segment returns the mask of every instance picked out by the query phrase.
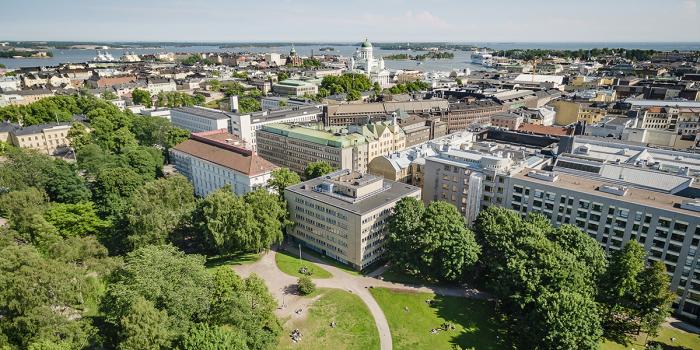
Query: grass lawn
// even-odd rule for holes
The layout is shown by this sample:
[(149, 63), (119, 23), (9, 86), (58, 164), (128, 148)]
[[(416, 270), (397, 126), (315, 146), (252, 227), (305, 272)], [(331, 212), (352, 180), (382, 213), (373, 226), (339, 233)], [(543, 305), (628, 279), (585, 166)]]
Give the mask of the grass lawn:
[[(365, 304), (356, 295), (340, 290), (323, 290), (321, 296), (311, 307), (305, 319), (291, 319), (286, 323), (277, 349), (321, 349), (334, 350), (339, 349), (352, 350), (379, 349), (379, 336), (373, 318)], [(298, 343), (293, 343), (288, 335), (295, 328), (299, 329), (302, 335), (302, 340)], [(329, 327), (332, 321), (336, 322), (336, 328)]]
[(306, 260), (300, 261), (298, 256), (294, 256), (290, 253), (285, 251), (278, 251), (275, 257), (276, 264), (281, 271), (289, 275), (297, 277), (304, 276), (298, 271), (303, 265), (312, 271), (311, 278), (329, 278), (333, 276), (327, 271), (315, 264)]
[[(302, 248), (303, 254), (312, 256), (330, 265), (340, 269), (350, 274), (358, 276), (362, 275), (361, 271), (356, 271), (351, 267), (338, 261), (331, 258), (309, 249)], [(298, 258), (298, 246), (297, 248), (293, 248), (291, 252), (289, 251), (284, 251), (290, 254), (294, 255)]]
[(380, 276), (383, 280), (391, 282), (406, 284), (415, 285), (440, 285), (440, 283), (429, 281), (423, 279), (419, 276), (412, 276), (402, 271), (398, 271), (394, 269), (390, 268), (383, 272)]
[[(661, 344), (664, 349), (673, 350), (686, 350), (700, 349), (700, 335), (686, 332), (682, 330), (672, 327), (662, 327), (657, 338), (649, 338), (650, 344), (652, 340)], [(635, 349), (640, 350), (644, 349), (645, 335), (640, 335), (633, 343), (626, 346), (610, 341), (605, 341), (601, 346), (601, 350), (620, 350)], [(676, 338), (674, 343), (671, 341), (671, 337)]]
[[(391, 330), (394, 349), (399, 350), (407, 349), (452, 350), (455, 343), (462, 348), (489, 349), (498, 349), (503, 348), (497, 344), (497, 333), (495, 325), (493, 306), (490, 302), (463, 298), (437, 296), (431, 293), (417, 293), (397, 291), (383, 288), (374, 288), (370, 291), (387, 317)], [(455, 330), (441, 331), (436, 334), (430, 334), (431, 329), (440, 327), (445, 322), (450, 322), (455, 326)], [(428, 299), (433, 300), (431, 304), (425, 303)]]
[(207, 269), (211, 269), (219, 266), (230, 265), (232, 266), (237, 265), (241, 265), (253, 263), (257, 261), (261, 258), (263, 253), (243, 253), (239, 254), (223, 255), (209, 257), (206, 262), (205, 265)]

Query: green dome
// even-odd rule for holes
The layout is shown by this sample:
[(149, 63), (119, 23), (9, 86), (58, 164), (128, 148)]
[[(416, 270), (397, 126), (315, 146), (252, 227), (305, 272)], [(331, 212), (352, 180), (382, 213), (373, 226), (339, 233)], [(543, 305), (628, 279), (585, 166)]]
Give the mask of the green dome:
[(372, 46), (372, 45), (366, 38), (365, 40), (362, 44), (361, 47), (364, 48), (371, 48)]

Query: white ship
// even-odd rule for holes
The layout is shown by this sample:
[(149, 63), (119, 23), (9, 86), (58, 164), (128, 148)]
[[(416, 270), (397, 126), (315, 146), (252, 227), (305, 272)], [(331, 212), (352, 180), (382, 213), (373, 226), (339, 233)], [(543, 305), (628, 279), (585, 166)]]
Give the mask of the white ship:
[(472, 63), (481, 65), (489, 67), (493, 65), (493, 63), (494, 63), (492, 54), (486, 51), (479, 51), (477, 50), (471, 53), (471, 61)]
[(98, 62), (111, 62), (115, 60), (113, 56), (108, 52), (105, 51), (104, 53), (98, 50), (97, 52), (97, 56), (93, 58), (93, 61)]

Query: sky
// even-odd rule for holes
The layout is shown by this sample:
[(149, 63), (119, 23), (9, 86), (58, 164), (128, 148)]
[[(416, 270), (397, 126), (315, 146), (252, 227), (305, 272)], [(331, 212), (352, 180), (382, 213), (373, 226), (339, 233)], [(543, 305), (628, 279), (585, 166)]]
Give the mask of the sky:
[(324, 42), (358, 42), (366, 37), (375, 42), (402, 41), (499, 42), (700, 42), (700, 0), (392, 0), (244, 0), (0, 0), (0, 40), (47, 41), (153, 41), (242, 42), (247, 41)]

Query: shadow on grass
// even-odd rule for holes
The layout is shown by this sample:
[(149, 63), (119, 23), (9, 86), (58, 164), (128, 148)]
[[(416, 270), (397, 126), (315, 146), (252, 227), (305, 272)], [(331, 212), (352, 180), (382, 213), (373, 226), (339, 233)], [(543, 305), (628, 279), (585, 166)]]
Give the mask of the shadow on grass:
[(655, 341), (650, 341), (648, 346), (659, 345), (660, 345), (661, 349), (666, 350), (693, 350), (693, 349), (683, 346), (681, 346), (671, 345)]
[(507, 334), (505, 330), (501, 328), (502, 323), (498, 318), (494, 303), (490, 301), (469, 299), (454, 297), (436, 295), (430, 304), (436, 311), (438, 316), (449, 322), (464, 326), (464, 331), (452, 338), (451, 344), (459, 346), (460, 349), (507, 349), (513, 347), (507, 340)]
[(219, 266), (230, 265), (240, 265), (257, 262), (261, 257), (263, 253), (237, 253), (235, 254), (214, 256), (207, 258), (205, 265), (208, 269), (214, 268)]

